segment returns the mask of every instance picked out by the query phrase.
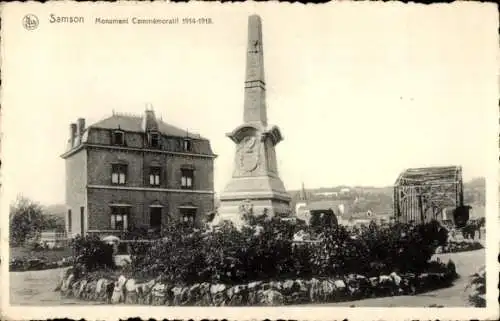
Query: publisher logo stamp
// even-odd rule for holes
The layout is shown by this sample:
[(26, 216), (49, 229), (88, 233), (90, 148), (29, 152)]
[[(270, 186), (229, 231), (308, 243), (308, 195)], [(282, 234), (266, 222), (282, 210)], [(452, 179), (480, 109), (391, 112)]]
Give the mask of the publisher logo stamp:
[(32, 14), (28, 14), (23, 17), (23, 25), (25, 29), (29, 30), (33, 30), (37, 28), (39, 24), (39, 22), (38, 17)]

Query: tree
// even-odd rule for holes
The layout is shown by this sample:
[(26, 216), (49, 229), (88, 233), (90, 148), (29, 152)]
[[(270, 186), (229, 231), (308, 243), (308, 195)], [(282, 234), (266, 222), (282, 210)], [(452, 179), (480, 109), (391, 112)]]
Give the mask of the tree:
[(41, 205), (23, 196), (18, 196), (14, 204), (10, 208), (9, 218), (10, 220), (10, 243), (16, 245), (21, 245), (28, 239), (36, 235), (41, 232), (44, 223), (43, 214), (43, 209)]
[(63, 232), (65, 229), (65, 223), (64, 218), (56, 215), (48, 214), (44, 214), (43, 217), (43, 229), (51, 230), (55, 230), (58, 232)]

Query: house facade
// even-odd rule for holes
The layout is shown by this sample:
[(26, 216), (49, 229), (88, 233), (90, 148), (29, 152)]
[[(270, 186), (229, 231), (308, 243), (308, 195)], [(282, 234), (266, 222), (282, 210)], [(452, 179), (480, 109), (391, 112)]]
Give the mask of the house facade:
[(66, 152), (61, 156), (66, 162), (66, 228), (69, 235), (104, 234), (119, 234), (124, 231), (139, 227), (160, 230), (172, 222), (181, 220), (189, 224), (197, 225), (203, 220), (205, 215), (214, 210), (214, 195), (213, 176), (215, 155), (212, 151), (209, 140), (168, 124), (157, 118), (153, 110), (146, 110), (142, 116), (115, 114), (87, 127), (83, 118), (78, 119), (77, 123), (70, 124), (70, 135)]

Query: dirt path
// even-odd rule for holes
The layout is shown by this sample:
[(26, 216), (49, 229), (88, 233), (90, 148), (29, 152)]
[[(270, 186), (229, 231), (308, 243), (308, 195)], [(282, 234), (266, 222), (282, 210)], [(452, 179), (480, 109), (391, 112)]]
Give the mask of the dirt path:
[[(60, 293), (53, 290), (55, 288), (60, 278), (61, 272), (68, 268), (61, 268), (59, 269), (55, 269), (39, 271), (21, 272), (10, 272), (10, 301), (11, 305), (38, 305), (49, 306), (71, 304), (82, 304), (82, 301), (75, 300), (73, 299), (61, 298)], [(96, 304), (98, 303), (86, 302), (85, 300), (84, 304)]]

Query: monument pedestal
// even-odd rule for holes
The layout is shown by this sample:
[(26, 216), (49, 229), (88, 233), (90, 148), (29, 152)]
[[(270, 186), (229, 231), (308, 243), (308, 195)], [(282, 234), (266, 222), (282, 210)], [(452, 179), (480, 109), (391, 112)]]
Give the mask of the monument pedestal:
[(283, 183), (278, 174), (275, 146), (283, 139), (278, 126), (267, 126), (267, 111), (265, 89), (261, 20), (259, 16), (254, 15), (249, 17), (248, 32), (248, 42), (244, 107), (244, 123), (227, 135), (236, 145), (233, 175), (220, 197), (220, 207), (218, 211), (218, 220), (232, 220), (237, 226), (242, 222), (240, 205), (252, 206), (253, 215), (260, 215), (266, 212), (270, 217), (277, 214), (288, 213), (291, 198), (286, 191)]

